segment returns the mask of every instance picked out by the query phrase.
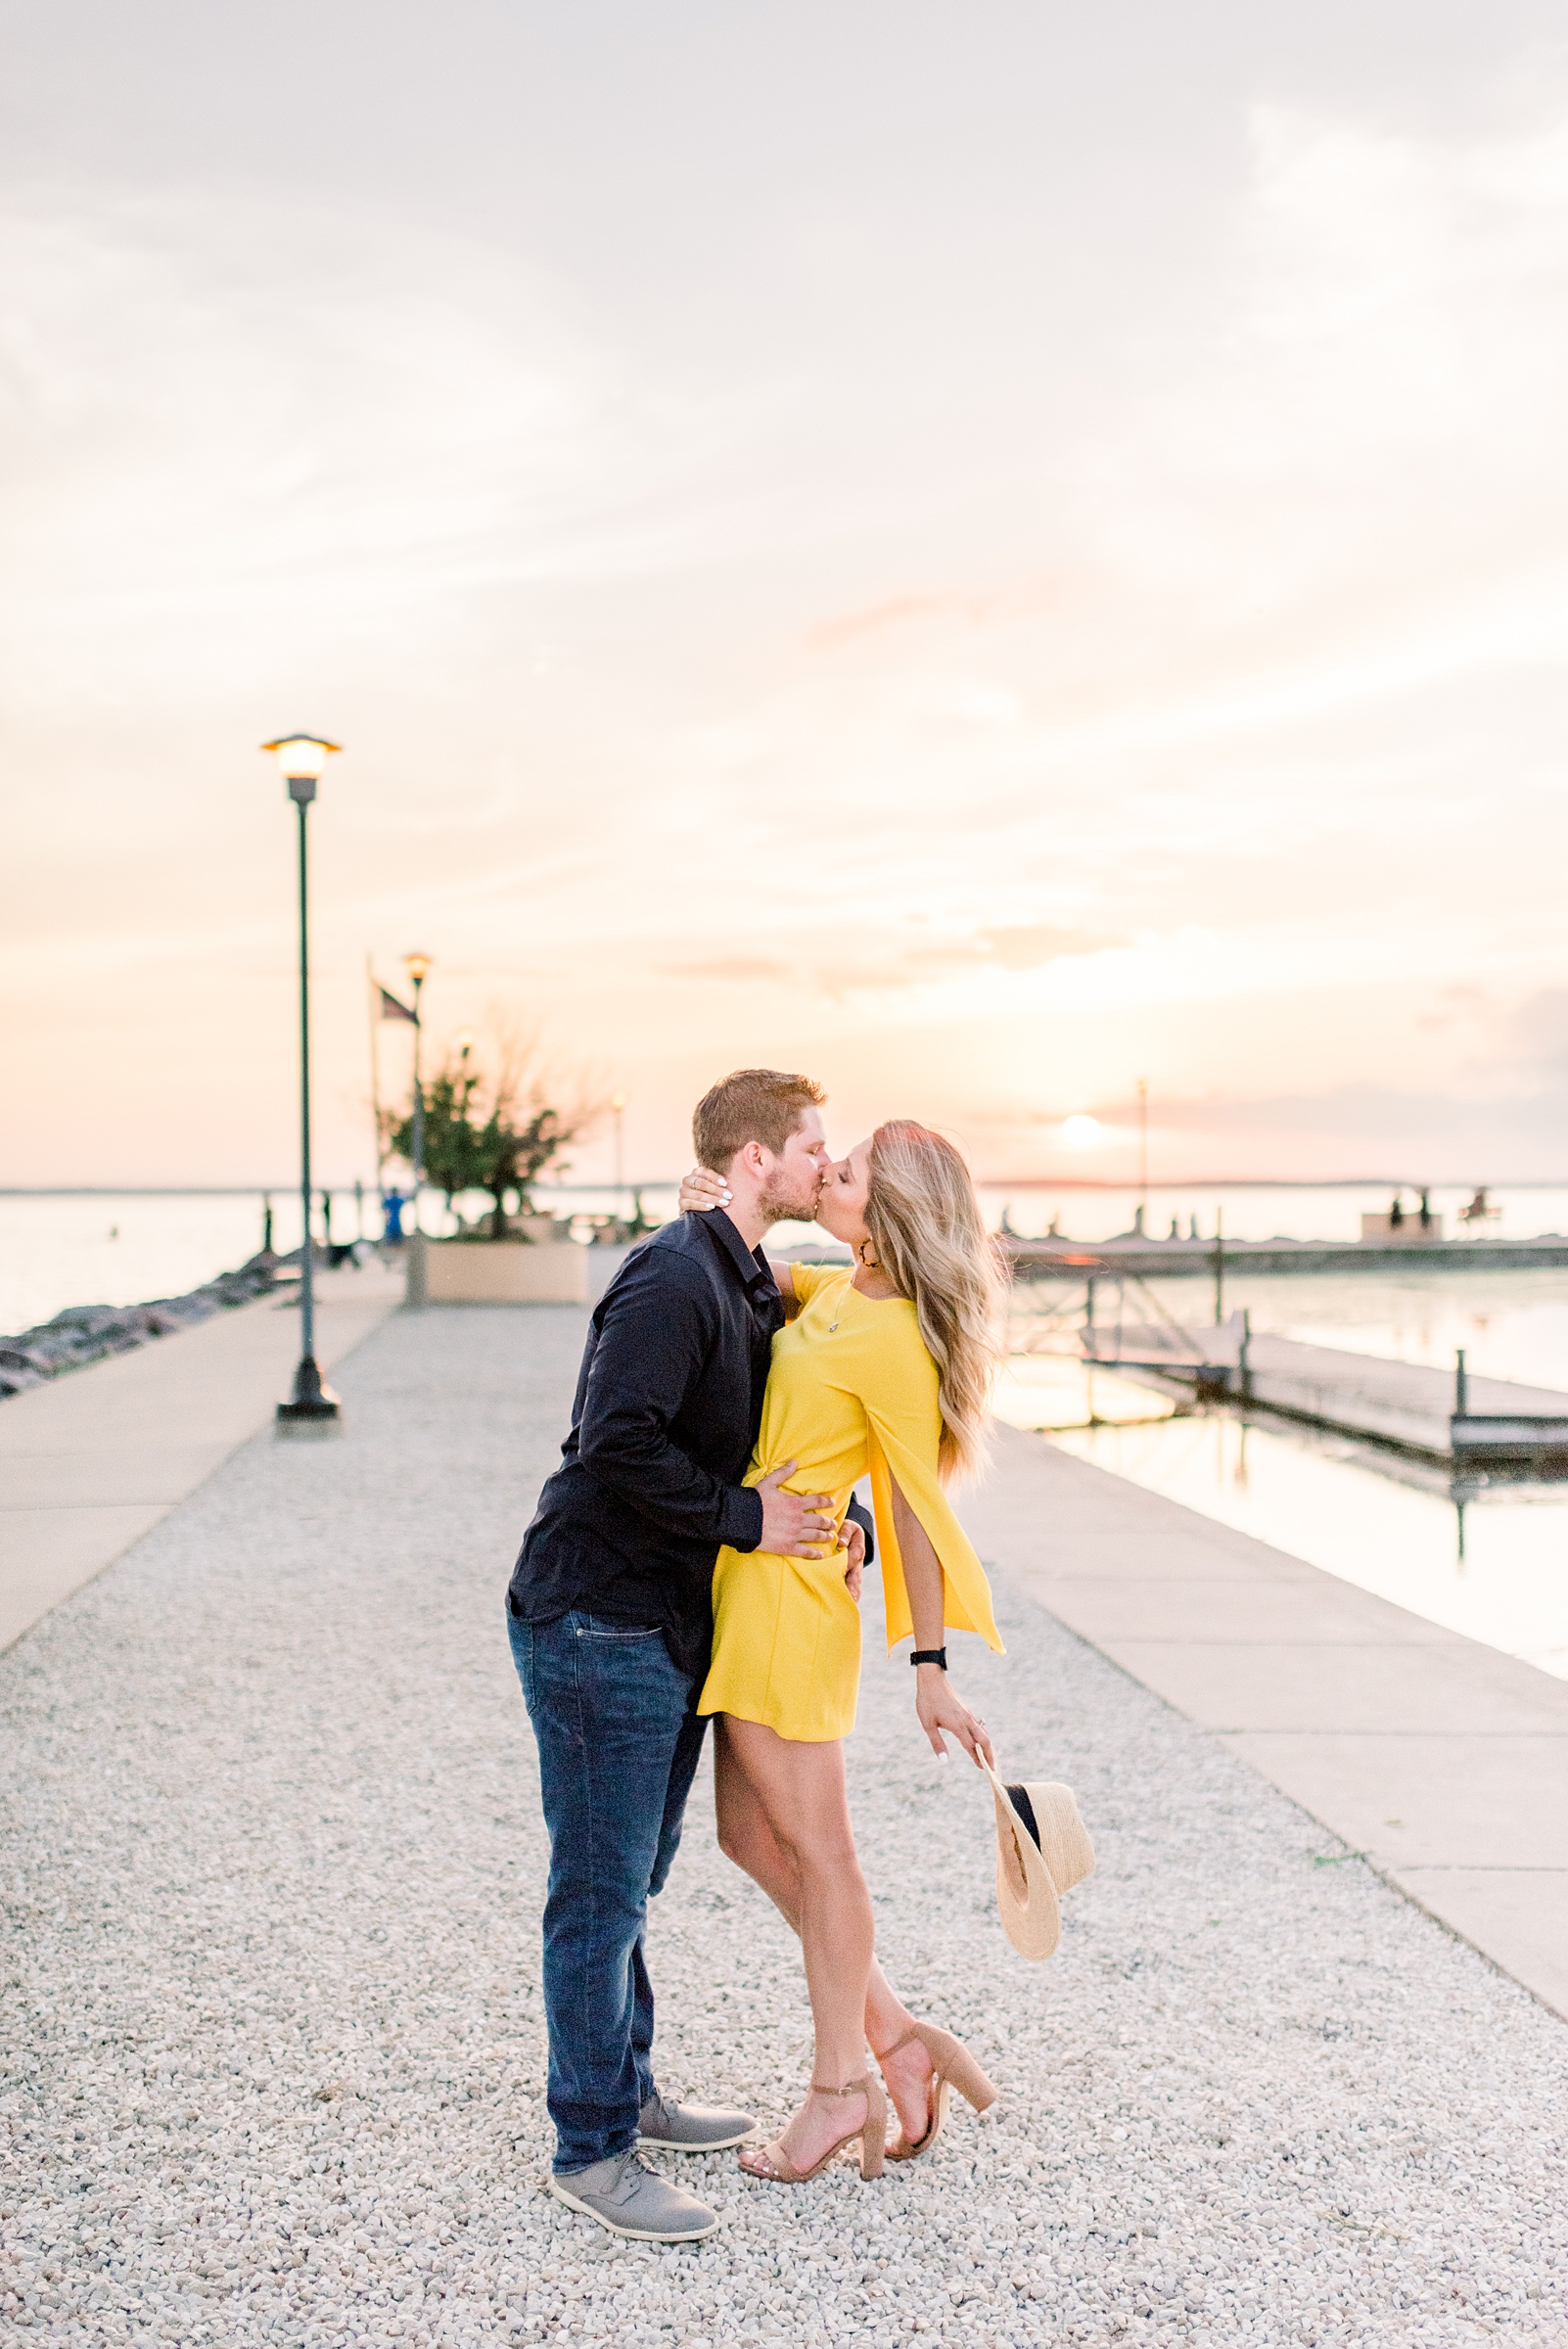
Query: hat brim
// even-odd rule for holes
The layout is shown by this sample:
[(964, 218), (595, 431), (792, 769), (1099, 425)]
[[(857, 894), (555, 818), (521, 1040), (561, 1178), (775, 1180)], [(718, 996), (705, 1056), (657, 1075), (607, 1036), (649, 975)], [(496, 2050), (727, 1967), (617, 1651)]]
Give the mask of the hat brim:
[[(997, 1819), (996, 1887), (999, 1917), (1011, 1943), (1027, 1959), (1042, 1960), (1053, 1955), (1061, 1939), (1060, 1895), (1093, 1869), (1094, 1854), (1070, 1788), (1050, 1782), (1024, 1786), (1044, 1849), (1015, 1806), (1004, 1782), (987, 1766)], [(1048, 1850), (1062, 1879), (1059, 1884), (1045, 1856)]]

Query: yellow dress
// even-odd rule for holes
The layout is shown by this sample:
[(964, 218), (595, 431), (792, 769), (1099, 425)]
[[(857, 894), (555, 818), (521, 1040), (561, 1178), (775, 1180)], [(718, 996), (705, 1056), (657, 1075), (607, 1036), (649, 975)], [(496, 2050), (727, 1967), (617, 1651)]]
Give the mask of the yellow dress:
[[(979, 1633), (999, 1652), (986, 1574), (938, 1483), (939, 1377), (909, 1300), (869, 1300), (853, 1286), (852, 1267), (797, 1266), (793, 1275), (802, 1310), (775, 1337), (759, 1439), (747, 1484), (792, 1457), (798, 1461), (787, 1488), (798, 1493), (829, 1493), (840, 1520), (855, 1481), (870, 1470), (890, 1647), (913, 1629), (892, 1512), (891, 1473), (931, 1541), (944, 1571), (944, 1623)], [(711, 1668), (697, 1709), (761, 1723), (793, 1741), (826, 1741), (847, 1736), (853, 1728), (860, 1664), (860, 1613), (844, 1586), (845, 1552), (814, 1559), (725, 1547), (718, 1552), (714, 1581), (715, 1635)]]

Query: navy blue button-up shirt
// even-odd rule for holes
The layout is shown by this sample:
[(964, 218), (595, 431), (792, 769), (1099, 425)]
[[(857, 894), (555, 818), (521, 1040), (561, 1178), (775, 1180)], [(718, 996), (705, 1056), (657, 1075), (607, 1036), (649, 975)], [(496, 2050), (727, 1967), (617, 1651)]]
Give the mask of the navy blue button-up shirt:
[(660, 1626), (676, 1665), (694, 1677), (707, 1671), (712, 1636), (711, 1585), (717, 1548), (755, 1549), (762, 1537), (761, 1497), (741, 1483), (758, 1438), (773, 1336), (785, 1321), (782, 1302), (761, 1251), (750, 1252), (727, 1215), (717, 1209), (665, 1225), (629, 1257), (593, 1313), (561, 1467), (546, 1481), (513, 1574), (508, 1597), (515, 1616), (542, 1624), (577, 1607), (615, 1620)]

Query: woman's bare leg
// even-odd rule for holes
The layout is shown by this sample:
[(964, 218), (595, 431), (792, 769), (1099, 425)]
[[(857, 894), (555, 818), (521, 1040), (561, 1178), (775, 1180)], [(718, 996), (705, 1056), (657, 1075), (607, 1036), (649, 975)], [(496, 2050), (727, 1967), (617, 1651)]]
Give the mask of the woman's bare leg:
[[(802, 1939), (803, 1889), (797, 1839), (774, 1819), (779, 1805), (747, 1767), (754, 1754), (745, 1734), (766, 1738), (796, 1754), (830, 1750), (838, 1756), (836, 1778), (851, 1864), (864, 1893), (843, 1793), (842, 1749), (799, 1746), (754, 1725), (715, 1718), (715, 1813), (719, 1847), (761, 1886)], [(882, 2066), (887, 2086), (907, 2137), (918, 2140), (929, 2123), (932, 2063), (917, 2041)], [(915, 2020), (890, 1987), (873, 1954), (868, 1965), (860, 2034), (876, 2052), (891, 2050)], [(856, 2076), (862, 2067), (858, 2058), (845, 2078)], [(830, 2072), (819, 2068), (814, 2076), (826, 2083)]]

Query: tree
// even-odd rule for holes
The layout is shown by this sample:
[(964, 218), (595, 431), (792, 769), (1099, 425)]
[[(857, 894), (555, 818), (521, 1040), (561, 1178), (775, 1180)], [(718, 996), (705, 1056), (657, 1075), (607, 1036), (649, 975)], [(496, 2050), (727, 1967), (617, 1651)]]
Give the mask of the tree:
[[(532, 1042), (498, 1025), (493, 1040), (494, 1075), (487, 1080), (473, 1063), (471, 1046), (447, 1056), (425, 1089), (424, 1147), (426, 1176), (444, 1194), (449, 1209), (457, 1192), (477, 1188), (492, 1199), (491, 1237), (505, 1237), (507, 1194), (517, 1192), (519, 1213), (532, 1213), (530, 1185), (570, 1143), (588, 1131), (600, 1108), (576, 1087), (560, 1094), (568, 1106), (558, 1108), (545, 1094), (558, 1088), (530, 1068), (534, 1056)], [(412, 1163), (412, 1101), (403, 1116), (389, 1115), (389, 1148)]]
[[(425, 1083), (423, 1150), (425, 1178), (443, 1194), (449, 1212), (458, 1192), (484, 1187), (474, 1108), (482, 1082), (466, 1050), (448, 1058)], [(401, 1118), (394, 1111), (386, 1114), (388, 1151), (414, 1164), (412, 1100)]]

